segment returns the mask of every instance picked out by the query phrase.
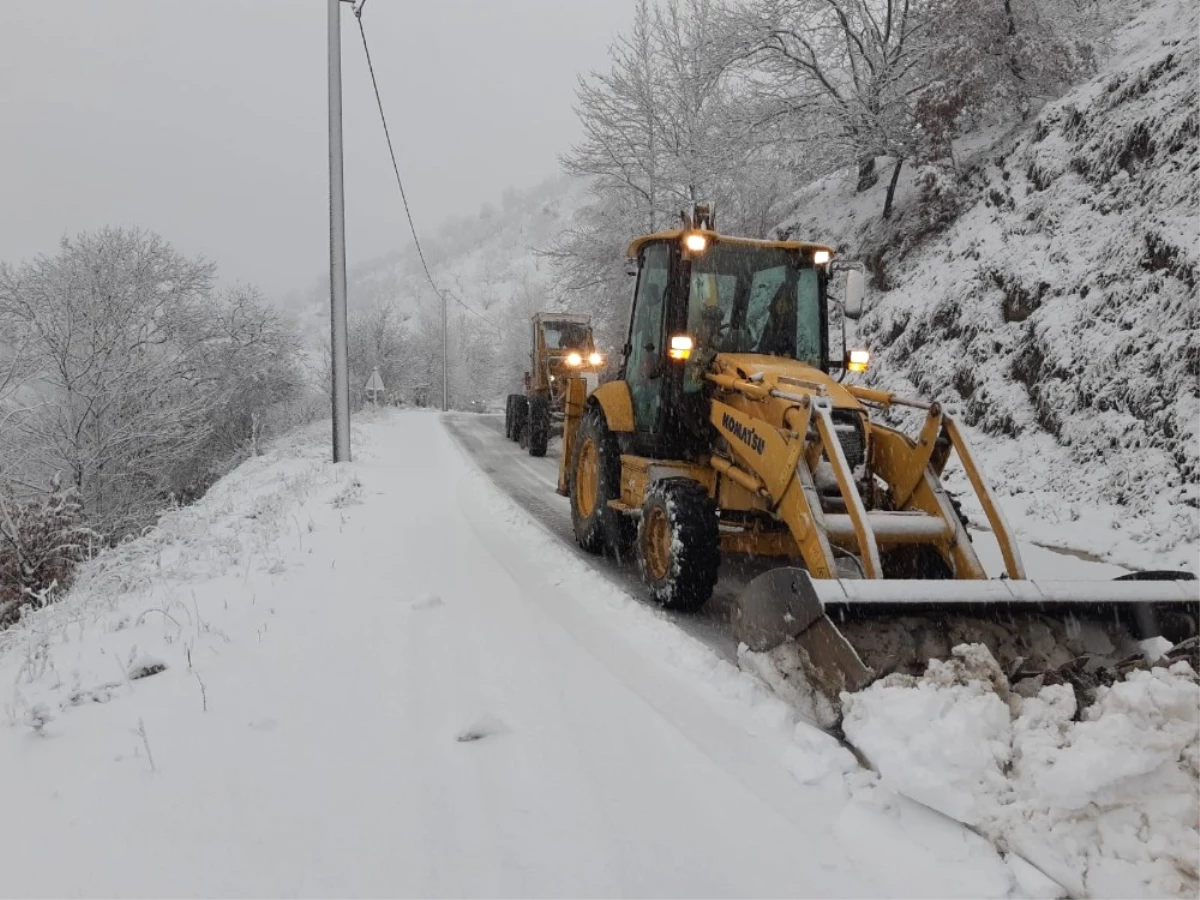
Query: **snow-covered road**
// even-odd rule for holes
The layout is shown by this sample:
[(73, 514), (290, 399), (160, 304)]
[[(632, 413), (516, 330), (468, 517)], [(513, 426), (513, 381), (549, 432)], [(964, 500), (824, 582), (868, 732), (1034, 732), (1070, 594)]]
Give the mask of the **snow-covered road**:
[[(1012, 874), (988, 843), (888, 791), (831, 739), (794, 720), (785, 706), (751, 678), (597, 573), (493, 486), (432, 414), (394, 413), (355, 425), (356, 463), (336, 468), (324, 462), (326, 429), (316, 429), (242, 466), (196, 506), (167, 516), (157, 532), (91, 567), (72, 596), (0, 637), (0, 683), (7, 685), (0, 739), (0, 895), (1005, 896), (1016, 889)], [(163, 663), (166, 671), (135, 679), (147, 663)]]
[[(561, 442), (552, 438), (546, 458), (531, 458), (515, 443), (504, 438), (502, 416), (453, 413), (444, 418), (445, 426), (493, 482), (571, 549), (575, 549), (568, 501), (555, 493)], [(727, 624), (733, 599), (752, 577), (778, 563), (773, 560), (752, 561), (738, 558), (724, 561), (720, 580), (713, 599), (697, 614), (667, 614), (679, 627), (709, 643), (716, 651), (733, 659), (736, 648)], [(1096, 559), (1084, 549), (1049, 548), (1026, 539), (1017, 541), (1030, 578), (1107, 580), (1132, 570)], [(619, 567), (608, 560), (601, 561), (580, 552), (579, 557), (596, 563), (598, 572), (638, 596), (644, 593), (636, 565), (631, 559)], [(972, 539), (987, 569), (996, 577), (1004, 571), (1000, 550), (992, 534), (972, 521)], [(1085, 530), (1063, 527), (1058, 537), (1064, 548), (1087, 543)]]

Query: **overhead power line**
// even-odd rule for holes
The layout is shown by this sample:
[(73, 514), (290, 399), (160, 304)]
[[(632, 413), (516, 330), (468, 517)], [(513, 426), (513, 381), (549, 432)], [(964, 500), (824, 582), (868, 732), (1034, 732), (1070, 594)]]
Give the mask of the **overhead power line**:
[(445, 305), (447, 296), (467, 312), (496, 330), (509, 333), (517, 337), (524, 337), (513, 330), (495, 322), (473, 308), (451, 292), (440, 290), (432, 275), (423, 251), (407, 198), (400, 173), (387, 119), (384, 109), (363, 23), (362, 12), (365, 0), (354, 9), (362, 41), (366, 60), (394, 174), (419, 260), (430, 287), (441, 302)]

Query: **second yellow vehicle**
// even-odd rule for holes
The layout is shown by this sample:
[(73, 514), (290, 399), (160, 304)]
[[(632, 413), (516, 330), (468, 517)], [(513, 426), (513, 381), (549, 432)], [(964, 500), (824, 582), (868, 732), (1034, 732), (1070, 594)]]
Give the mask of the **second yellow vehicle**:
[(545, 456), (550, 437), (561, 431), (567, 381), (570, 376), (581, 376), (590, 387), (595, 387), (606, 360), (596, 347), (589, 316), (576, 314), (543, 312), (533, 316), (530, 366), (524, 375), (524, 394), (511, 394), (507, 397), (505, 429), (507, 437), (520, 443), (534, 457)]

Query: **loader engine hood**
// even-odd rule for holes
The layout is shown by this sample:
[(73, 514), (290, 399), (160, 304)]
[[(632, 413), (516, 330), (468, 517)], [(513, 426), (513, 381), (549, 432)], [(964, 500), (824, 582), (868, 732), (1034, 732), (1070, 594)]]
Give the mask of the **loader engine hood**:
[(762, 383), (762, 385), (800, 394), (812, 394), (828, 397), (834, 408), (864, 411), (858, 400), (841, 384), (821, 369), (797, 360), (769, 355), (738, 353), (718, 353), (712, 365), (712, 371)]

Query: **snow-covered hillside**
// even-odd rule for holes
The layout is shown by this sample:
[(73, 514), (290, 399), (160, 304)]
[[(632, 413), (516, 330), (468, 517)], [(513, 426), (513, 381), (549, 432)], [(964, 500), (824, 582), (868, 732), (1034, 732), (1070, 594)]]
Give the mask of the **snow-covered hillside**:
[(886, 290), (875, 292), (876, 307), (860, 325), (859, 335), (877, 354), (873, 383), (962, 402), (963, 413), (982, 433), (994, 483), (1019, 506), (1024, 495), (1032, 519), (1049, 518), (1051, 526), (1079, 521), (1092, 531), (1122, 531), (1144, 548), (1139, 565), (1195, 563), (1199, 513), (1200, 337), (1197, 298), (1200, 165), (1200, 119), (1197, 111), (1198, 7), (1182, 0), (1145, 2), (1120, 31), (1099, 75), (1042, 109), (1035, 119), (1013, 130), (975, 135), (957, 151), (968, 176), (954, 219), (935, 193), (922, 195), (913, 172), (901, 179), (897, 213), (891, 224), (878, 221), (886, 184), (855, 198), (846, 177), (832, 177), (801, 192), (787, 232), (836, 242), (845, 252), (863, 257)]
[[(484, 203), (478, 216), (453, 219), (422, 234), (422, 247), (436, 282), (484, 314), (507, 303), (523, 290), (544, 291), (550, 276), (550, 263), (535, 252), (547, 248), (571, 220), (586, 194), (586, 185), (560, 175), (528, 189), (506, 191), (498, 205)], [(348, 296), (362, 309), (380, 301), (395, 301), (404, 312), (419, 316), (423, 308), (429, 315), (440, 315), (440, 310), (423, 273), (397, 197), (396, 251), (384, 257), (351, 265), (348, 271)], [(328, 278), (322, 278), (292, 303), (303, 307), (314, 332), (323, 336), (328, 326)]]
[[(528, 189), (506, 191), (498, 205), (484, 204), (478, 216), (453, 220), (422, 234), (422, 247), (437, 285), (451, 298), (450, 321), (451, 398), (460, 405), (472, 399), (491, 400), (519, 387), (528, 349), (527, 322), (536, 311), (558, 308), (550, 290), (553, 262), (542, 255), (569, 226), (587, 191), (587, 185), (560, 175)], [(440, 371), (441, 308), (423, 272), (397, 198), (397, 252), (349, 267), (348, 302), (351, 322), (382, 305), (389, 305), (419, 346), (440, 355), (434, 369)], [(328, 281), (324, 277), (305, 293), (287, 302), (298, 314), (313, 346), (329, 344)]]

